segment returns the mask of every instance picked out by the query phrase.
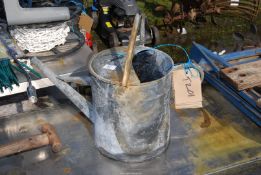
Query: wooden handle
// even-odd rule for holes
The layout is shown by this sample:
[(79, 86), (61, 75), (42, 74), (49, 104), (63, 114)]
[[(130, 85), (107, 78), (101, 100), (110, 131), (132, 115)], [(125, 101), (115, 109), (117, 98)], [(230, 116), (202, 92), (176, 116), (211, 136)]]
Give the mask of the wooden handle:
[(34, 136), (21, 140), (13, 142), (9, 144), (7, 144), (0, 146), (0, 157), (3, 157), (11, 155), (22, 152), (38, 148), (45, 146), (49, 144), (49, 138), (47, 134), (40, 134), (42, 135), (38, 135)]
[(54, 127), (51, 125), (47, 123), (45, 124), (43, 124), (41, 128), (42, 132), (47, 134), (49, 139), (49, 142), (52, 148), (52, 151), (55, 152), (59, 152), (62, 148), (62, 144), (60, 139)]
[(122, 86), (126, 87), (129, 79), (129, 75), (130, 73), (131, 67), (133, 56), (134, 49), (136, 41), (137, 34), (140, 23), (141, 16), (139, 15), (141, 14), (136, 14), (132, 30), (131, 35), (130, 41), (128, 46), (127, 57), (125, 62), (123, 78), (122, 82)]
[(12, 155), (18, 153), (34, 149), (49, 145), (49, 143), (51, 147), (53, 152), (57, 152), (61, 150), (62, 148), (62, 144), (60, 139), (54, 127), (50, 124), (46, 123), (41, 126), (41, 130), (43, 133), (44, 134), (37, 135), (24, 139), (7, 144), (0, 146), (0, 158), (6, 156)]

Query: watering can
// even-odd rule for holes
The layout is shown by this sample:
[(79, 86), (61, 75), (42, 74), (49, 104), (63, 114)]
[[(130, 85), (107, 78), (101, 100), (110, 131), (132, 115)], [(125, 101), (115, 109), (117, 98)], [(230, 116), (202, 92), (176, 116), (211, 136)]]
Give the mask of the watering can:
[[(170, 56), (159, 50), (137, 45), (134, 50), (135, 40), (131, 39), (129, 47), (121, 47), (105, 50), (93, 56), (89, 62), (90, 82), (92, 93), (92, 102), (88, 101), (66, 83), (58, 79), (41, 61), (36, 58), (32, 58), (31, 62), (40, 69), (91, 121), (94, 125), (94, 137), (96, 146), (101, 153), (111, 158), (126, 162), (141, 162), (156, 157), (166, 149), (169, 143), (170, 137), (170, 105), (171, 83), (171, 72), (174, 64)], [(131, 38), (135, 38), (137, 33), (133, 29)], [(134, 29), (138, 24), (135, 17)]]

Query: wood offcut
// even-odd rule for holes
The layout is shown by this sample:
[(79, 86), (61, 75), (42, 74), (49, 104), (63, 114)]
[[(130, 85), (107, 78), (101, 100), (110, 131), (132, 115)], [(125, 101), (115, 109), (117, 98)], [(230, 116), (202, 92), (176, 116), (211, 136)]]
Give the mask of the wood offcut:
[(222, 69), (221, 72), (224, 78), (234, 86), (238, 91), (244, 90), (258, 86), (260, 86), (261, 84), (261, 68), (260, 70), (261, 64), (261, 60), (257, 60), (259, 61), (256, 61), (239, 65), (237, 65), (227, 68)]

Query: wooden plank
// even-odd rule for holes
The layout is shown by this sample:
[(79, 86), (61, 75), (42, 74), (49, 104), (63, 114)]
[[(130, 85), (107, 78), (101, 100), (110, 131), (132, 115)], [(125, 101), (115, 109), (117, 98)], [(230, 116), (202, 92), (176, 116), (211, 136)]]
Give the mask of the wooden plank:
[(230, 64), (234, 65), (235, 64), (240, 64), (238, 63), (247, 61), (249, 62), (252, 61), (261, 57), (260, 55), (254, 55), (254, 56), (239, 58), (241, 59), (237, 59), (229, 61)]
[(227, 68), (222, 69), (221, 72), (224, 78), (229, 82), (238, 90), (243, 90), (255, 87), (256, 86), (260, 86), (261, 84), (261, 60), (257, 60), (259, 61), (256, 61), (239, 65), (234, 66)]

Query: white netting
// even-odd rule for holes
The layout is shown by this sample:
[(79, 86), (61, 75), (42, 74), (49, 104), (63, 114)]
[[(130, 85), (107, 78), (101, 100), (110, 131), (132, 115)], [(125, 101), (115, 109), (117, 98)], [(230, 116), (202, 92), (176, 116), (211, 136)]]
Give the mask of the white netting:
[(10, 32), (12, 36), (16, 41), (18, 46), (23, 50), (27, 50), (30, 52), (39, 52), (48, 51), (55, 47), (55, 46), (64, 44), (66, 41), (66, 37), (67, 37), (70, 30), (69, 26), (65, 23), (60, 23), (60, 24), (44, 27), (38, 27), (34, 26), (32, 29), (32, 27), (22, 26), (18, 26), (12, 29), (11, 30)]

